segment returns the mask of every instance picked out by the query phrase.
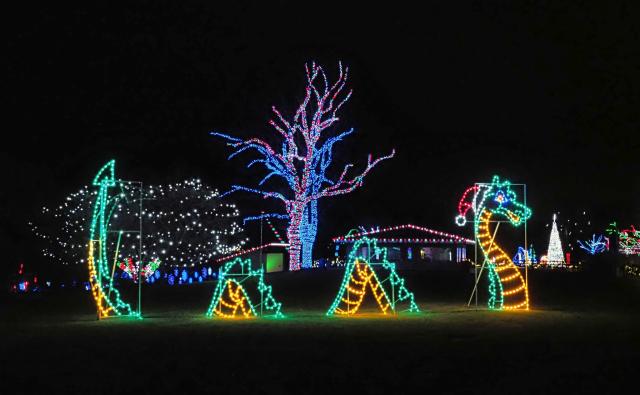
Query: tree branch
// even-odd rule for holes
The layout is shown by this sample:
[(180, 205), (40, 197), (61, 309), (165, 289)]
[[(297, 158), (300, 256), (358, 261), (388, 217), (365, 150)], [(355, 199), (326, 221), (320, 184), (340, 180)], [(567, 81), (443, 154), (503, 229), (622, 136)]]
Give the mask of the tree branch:
[(243, 152), (252, 148), (262, 155), (262, 159), (257, 159), (250, 162), (246, 167), (250, 167), (256, 163), (263, 163), (268, 170), (271, 170), (272, 174), (269, 176), (276, 175), (283, 177), (289, 184), (296, 179), (295, 168), (291, 166), (289, 162), (283, 155), (279, 154), (267, 143), (261, 139), (253, 138), (248, 140), (244, 140), (224, 134), (216, 132), (211, 132), (210, 135), (223, 138), (229, 141), (227, 144), (237, 149), (233, 153), (228, 156), (229, 160)]
[(368, 155), (368, 161), (366, 169), (360, 174), (348, 180), (343, 180), (349, 168), (353, 166), (350, 164), (346, 165), (341, 175), (336, 183), (326, 188), (321, 192), (310, 197), (309, 201), (321, 198), (322, 197), (332, 196), (350, 193), (351, 192), (362, 185), (364, 179), (370, 170), (374, 168), (379, 163), (384, 160), (394, 157), (395, 153), (395, 148), (389, 155), (378, 158), (372, 162), (371, 160), (372, 156)]
[(243, 226), (246, 222), (258, 220), (265, 218), (290, 219), (289, 218), (289, 216), (285, 214), (271, 213), (264, 213), (262, 214), (257, 216), (253, 216), (244, 218), (243, 222)]
[(288, 200), (281, 194), (277, 192), (273, 192), (263, 191), (238, 185), (233, 185), (230, 190), (220, 195), (220, 199), (221, 198), (238, 191), (243, 191), (258, 194), (262, 196), (266, 199), (267, 198), (273, 198), (281, 200), (287, 204)]

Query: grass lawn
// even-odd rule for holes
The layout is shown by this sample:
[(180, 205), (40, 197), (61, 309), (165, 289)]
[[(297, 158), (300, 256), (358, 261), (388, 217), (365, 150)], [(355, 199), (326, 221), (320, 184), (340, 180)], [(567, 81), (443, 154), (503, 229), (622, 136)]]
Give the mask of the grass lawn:
[[(615, 392), (635, 383), (640, 365), (640, 286), (638, 282), (599, 278), (578, 273), (535, 273), (530, 277), (533, 310), (528, 312), (500, 312), (466, 308), (470, 279), (466, 273), (403, 273), (424, 313), (391, 317), (379, 317), (368, 304), (368, 313), (358, 318), (327, 317), (323, 315), (332, 301), (342, 274), (338, 271), (274, 274), (265, 278), (274, 286), (274, 296), (282, 302), (286, 319), (213, 320), (203, 317), (215, 284), (211, 283), (186, 287), (152, 287), (143, 293), (144, 320), (122, 319), (95, 320), (90, 294), (77, 291), (10, 299), (4, 303), (1, 325), (1, 383), (20, 392), (134, 392), (138, 393), (200, 391), (223, 393), (236, 389), (244, 393), (313, 393), (351, 389), (359, 393), (390, 394), (422, 391), (454, 393), (489, 392), (502, 393), (582, 392)], [(481, 299), (485, 298), (486, 287), (480, 290)]]

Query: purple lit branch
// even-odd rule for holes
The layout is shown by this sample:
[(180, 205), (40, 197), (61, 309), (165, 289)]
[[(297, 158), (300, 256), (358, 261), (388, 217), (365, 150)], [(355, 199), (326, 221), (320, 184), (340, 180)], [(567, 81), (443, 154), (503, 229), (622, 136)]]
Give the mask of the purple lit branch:
[(343, 180), (349, 168), (353, 166), (352, 164), (347, 164), (337, 182), (326, 188), (318, 194), (310, 198), (310, 200), (318, 199), (322, 197), (339, 195), (349, 193), (361, 186), (362, 186), (364, 178), (369, 172), (372, 169), (380, 162), (395, 157), (395, 148), (389, 155), (378, 158), (372, 162), (371, 159), (372, 158), (371, 153), (368, 157), (368, 163), (366, 169), (360, 174), (347, 181)]
[(234, 150), (229, 159), (245, 152), (255, 152), (259, 157), (249, 161), (247, 168), (260, 163), (269, 171), (257, 184), (261, 187), (273, 177), (280, 177), (285, 180), (288, 187), (287, 196), (279, 192), (273, 192), (236, 185), (224, 195), (239, 191), (243, 191), (258, 194), (265, 198), (276, 198), (284, 203), (286, 214), (278, 214), (289, 219), (287, 234), (290, 245), (290, 262), (292, 270), (300, 268), (301, 250), (304, 246), (303, 259), (305, 267), (311, 265), (311, 252), (317, 231), (317, 200), (323, 197), (345, 194), (351, 192), (362, 185), (365, 177), (379, 162), (394, 157), (395, 150), (389, 155), (381, 157), (375, 160), (369, 155), (366, 168), (361, 174), (347, 179), (347, 172), (353, 166), (350, 162), (344, 168), (337, 181), (333, 181), (326, 177), (326, 172), (332, 163), (334, 144), (342, 140), (354, 132), (352, 129), (323, 138), (323, 132), (331, 127), (340, 119), (337, 114), (340, 109), (351, 97), (352, 90), (345, 92), (345, 88), (348, 78), (348, 69), (339, 64), (339, 75), (337, 81), (330, 86), (327, 76), (321, 67), (314, 62), (305, 65), (306, 84), (304, 97), (291, 119), (287, 120), (275, 106), (272, 107), (273, 117), (269, 123), (283, 139), (280, 152), (276, 152), (268, 143), (261, 139), (255, 138), (244, 140), (214, 131), (211, 135), (225, 139)]

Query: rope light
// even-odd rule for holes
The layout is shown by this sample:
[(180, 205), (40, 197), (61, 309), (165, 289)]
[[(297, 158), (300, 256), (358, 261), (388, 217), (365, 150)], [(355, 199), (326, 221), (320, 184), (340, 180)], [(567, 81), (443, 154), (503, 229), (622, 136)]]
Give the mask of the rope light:
[(489, 226), (494, 217), (501, 217), (507, 220), (515, 227), (522, 225), (525, 221), (531, 217), (531, 210), (517, 200), (516, 194), (511, 188), (511, 184), (508, 180), (500, 181), (499, 176), (494, 176), (491, 183), (487, 184), (475, 185), (466, 189), (458, 204), (458, 214), (455, 221), (460, 227), (466, 224), (468, 211), (474, 211), (474, 234), (484, 256), (485, 262), (488, 268), (489, 290), (488, 308), (502, 310), (519, 309), (529, 310), (529, 295), (526, 283), (518, 268), (507, 254), (494, 240)]

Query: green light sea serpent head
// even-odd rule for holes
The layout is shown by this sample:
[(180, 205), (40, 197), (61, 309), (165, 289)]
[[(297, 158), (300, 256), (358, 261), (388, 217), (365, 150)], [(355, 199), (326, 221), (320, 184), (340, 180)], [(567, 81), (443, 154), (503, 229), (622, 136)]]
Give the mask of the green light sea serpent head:
[(467, 220), (466, 215), (469, 210), (473, 211), (475, 215), (479, 215), (485, 209), (489, 211), (494, 215), (499, 215), (509, 220), (512, 225), (519, 226), (531, 217), (532, 214), (531, 209), (518, 201), (516, 193), (512, 190), (510, 181), (506, 180), (500, 181), (499, 176), (494, 176), (490, 184), (475, 185), (467, 189), (464, 193), (458, 205), (458, 215), (455, 222), (460, 226), (464, 226)]
[(516, 193), (511, 189), (511, 183), (507, 180), (500, 181), (499, 176), (494, 176), (491, 183), (483, 184), (476, 184), (465, 191), (459, 201), (456, 222), (459, 226), (464, 226), (467, 221), (466, 215), (470, 209), (474, 214), (474, 236), (485, 258), (488, 270), (489, 284), (489, 298), (488, 305), (490, 309), (529, 309), (529, 304), (527, 284), (513, 262), (495, 240), (495, 231), (492, 237), (489, 229), (490, 223), (494, 217), (506, 219), (515, 227), (522, 225), (531, 217), (532, 213), (530, 209), (518, 201)]

